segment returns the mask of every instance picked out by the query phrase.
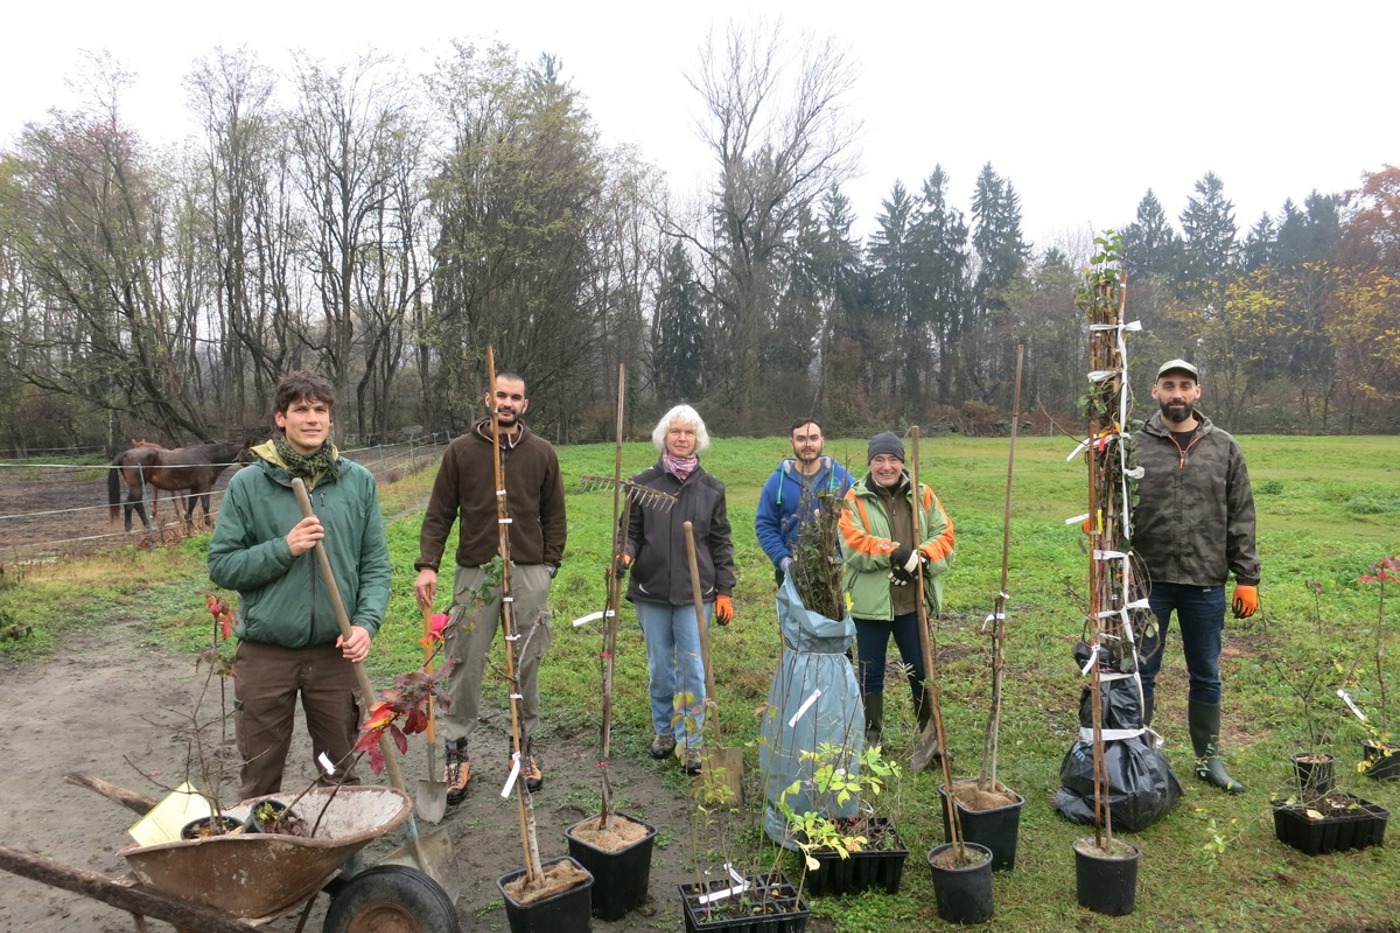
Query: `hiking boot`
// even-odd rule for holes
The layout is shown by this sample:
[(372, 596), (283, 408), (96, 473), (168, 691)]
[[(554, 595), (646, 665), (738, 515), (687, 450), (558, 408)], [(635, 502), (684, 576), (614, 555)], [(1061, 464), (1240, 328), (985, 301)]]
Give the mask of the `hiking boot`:
[(655, 759), (664, 759), (670, 757), (675, 751), (676, 745), (676, 741), (674, 737), (670, 735), (657, 734), (652, 743), (650, 749), (651, 756)]
[(445, 743), (446, 748), (445, 757), (444, 782), (447, 786), (446, 801), (448, 805), (457, 805), (465, 798), (471, 773), (466, 740), (455, 740), (448, 739)]
[(684, 772), (688, 775), (698, 775), (702, 769), (701, 749), (693, 747), (685, 751), (683, 758), (683, 766)]
[(543, 787), (543, 774), (530, 751), (521, 757), (520, 772), (520, 778), (526, 782), (526, 787), (532, 793), (537, 792)]

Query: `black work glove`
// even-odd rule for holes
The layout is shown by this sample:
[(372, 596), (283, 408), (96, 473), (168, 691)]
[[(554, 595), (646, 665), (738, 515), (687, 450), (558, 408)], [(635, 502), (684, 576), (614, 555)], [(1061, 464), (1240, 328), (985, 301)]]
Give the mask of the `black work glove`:
[(925, 557), (921, 551), (903, 547), (898, 547), (891, 555), (892, 567), (889, 576), (890, 581), (896, 586), (904, 586), (914, 581), (916, 572), (920, 572)]

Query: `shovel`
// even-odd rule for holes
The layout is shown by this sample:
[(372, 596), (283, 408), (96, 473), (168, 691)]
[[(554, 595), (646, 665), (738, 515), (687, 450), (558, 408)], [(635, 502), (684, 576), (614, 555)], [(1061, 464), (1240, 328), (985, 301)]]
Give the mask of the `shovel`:
[[(420, 818), (431, 823), (440, 822), (444, 815), (447, 803), (447, 785), (439, 778), (435, 763), (435, 706), (434, 699), (430, 693), (427, 702), (427, 726), (424, 734), (427, 748), (428, 778), (419, 780), (415, 803), (417, 813)], [(433, 654), (432, 638), (433, 614), (431, 602), (424, 602), (421, 607), (423, 612), (425, 670), (429, 675), (432, 671), (431, 662)]]
[[(437, 830), (426, 837), (420, 837), (415, 817), (411, 813), (404, 824), (407, 844), (384, 860), (387, 864), (408, 856), (414, 865), (446, 891), (447, 868), (452, 858), (451, 842), (444, 829)], [(317, 543), (314, 550), (342, 636), (348, 638), (352, 635), (350, 622), (322, 541)], [(392, 786), (407, 797), (407, 790), (394, 748), (387, 733), (381, 733), (380, 746)], [(362, 703), (367, 710), (375, 695), (362, 662), (354, 662), (353, 666)], [(291, 484), (304, 517), (313, 517), (312, 502), (301, 478), (293, 478)], [(455, 904), (456, 895), (447, 892)]]
[(742, 771), (743, 767), (742, 748), (723, 748), (710, 652), (708, 628), (706, 623), (692, 522), (686, 521), (684, 526), (690, 575), (705, 678), (706, 704), (708, 708), (707, 729), (713, 739), (702, 748), (702, 769), (720, 776), (732, 795), (732, 802), (737, 805), (743, 801)]

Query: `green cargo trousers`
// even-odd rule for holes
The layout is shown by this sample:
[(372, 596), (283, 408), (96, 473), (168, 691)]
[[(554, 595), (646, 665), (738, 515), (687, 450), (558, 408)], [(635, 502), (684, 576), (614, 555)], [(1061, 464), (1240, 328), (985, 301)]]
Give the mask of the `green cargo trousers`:
[[(446, 634), (446, 653), (459, 662), (445, 684), (451, 707), (437, 714), (437, 731), (445, 740), (469, 739), (477, 724), (485, 667), (496, 633), (501, 627), (502, 600), (499, 591), (478, 594), (486, 577), (481, 567), (458, 567), (454, 578), (454, 601)], [(540, 715), (538, 666), (551, 641), (552, 631), (548, 603), (551, 579), (546, 565), (511, 565), (512, 625), (517, 637), (517, 658), (523, 735), (526, 741), (538, 731)], [(473, 602), (485, 599), (473, 614)]]

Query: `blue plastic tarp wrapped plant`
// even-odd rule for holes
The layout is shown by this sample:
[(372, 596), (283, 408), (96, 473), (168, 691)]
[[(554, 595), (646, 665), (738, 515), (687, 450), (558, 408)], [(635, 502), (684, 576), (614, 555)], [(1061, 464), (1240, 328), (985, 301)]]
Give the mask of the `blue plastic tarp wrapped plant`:
[(767, 803), (763, 827), (771, 839), (790, 849), (797, 848), (786, 820), (777, 805), (796, 781), (800, 789), (786, 794), (786, 802), (798, 814), (821, 807), (828, 818), (855, 816), (861, 803), (854, 796), (843, 803), (811, 800), (810, 788), (816, 764), (810, 754), (824, 748), (835, 748), (838, 761), (823, 761), (857, 774), (864, 743), (864, 712), (854, 671), (847, 655), (856, 631), (849, 613), (836, 620), (805, 608), (789, 574), (778, 590), (776, 608), (784, 649), (772, 684), (760, 727), (759, 766)]

